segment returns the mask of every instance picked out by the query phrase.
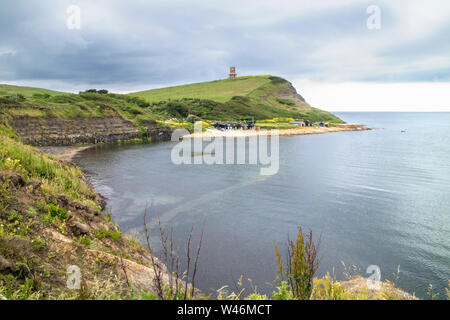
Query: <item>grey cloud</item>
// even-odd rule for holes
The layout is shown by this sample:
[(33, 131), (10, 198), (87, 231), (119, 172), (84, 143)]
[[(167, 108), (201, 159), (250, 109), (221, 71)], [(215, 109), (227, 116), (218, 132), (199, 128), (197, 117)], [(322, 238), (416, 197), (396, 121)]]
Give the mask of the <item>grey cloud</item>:
[[(68, 30), (65, 26), (65, 11), (71, 1), (19, 1), (0, 4), (0, 82), (17, 81), (33, 81), (60, 82), (67, 86), (99, 85), (114, 87), (119, 83), (129, 88), (145, 85), (154, 86), (163, 84), (211, 80), (224, 77), (228, 65), (237, 65), (239, 74), (270, 73), (291, 78), (302, 77), (323, 80), (330, 78), (346, 81), (382, 81), (392, 79), (391, 66), (397, 66), (395, 79), (401, 81), (421, 81), (435, 78), (448, 79), (449, 65), (432, 66), (428, 69), (414, 70), (404, 60), (405, 55), (412, 65), (425, 57), (434, 56), (449, 56), (450, 47), (444, 37), (449, 33), (437, 30), (430, 38), (416, 39), (412, 34), (410, 38), (387, 41), (380, 35), (380, 45), (361, 53), (361, 60), (354, 59), (355, 66), (349, 71), (335, 52), (318, 54), (330, 45), (334, 49), (345, 43), (355, 50), (359, 50), (359, 40), (364, 41), (369, 36), (365, 25), (367, 1), (345, 5), (328, 10), (315, 10), (304, 12), (298, 5), (298, 16), (292, 15), (283, 19), (266, 19), (255, 14), (247, 17), (232, 10), (222, 10), (228, 3), (211, 1), (207, 2), (129, 1), (77, 1), (82, 10), (82, 30)], [(385, 9), (385, 28), (395, 27), (395, 14)], [(376, 66), (365, 63), (372, 60), (377, 62)], [(386, 31), (384, 37), (391, 37)]]

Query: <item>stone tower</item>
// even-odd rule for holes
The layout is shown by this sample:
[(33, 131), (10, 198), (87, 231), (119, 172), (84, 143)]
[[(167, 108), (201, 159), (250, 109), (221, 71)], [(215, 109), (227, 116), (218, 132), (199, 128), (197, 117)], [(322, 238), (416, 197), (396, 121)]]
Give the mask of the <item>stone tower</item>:
[(229, 79), (235, 79), (237, 74), (236, 73), (236, 67), (232, 66), (231, 65), (229, 75)]

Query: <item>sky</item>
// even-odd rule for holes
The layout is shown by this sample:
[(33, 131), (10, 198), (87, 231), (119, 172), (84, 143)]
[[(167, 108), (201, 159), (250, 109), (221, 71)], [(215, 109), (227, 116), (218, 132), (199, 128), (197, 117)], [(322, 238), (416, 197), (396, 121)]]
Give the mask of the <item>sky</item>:
[(401, 0), (391, 1), (339, 0), (276, 0), (230, 0), (224, 1), (206, 0), (92, 0), (18, 0), (12, 1), (0, 0), (0, 83), (24, 85), (74, 92), (91, 88), (104, 88), (121, 93), (195, 82), (200, 82), (226, 78), (229, 66), (236, 66), (238, 75), (272, 74), (283, 77), (292, 82), (298, 91), (311, 105), (331, 111), (450, 111), (450, 2), (446, 0)]

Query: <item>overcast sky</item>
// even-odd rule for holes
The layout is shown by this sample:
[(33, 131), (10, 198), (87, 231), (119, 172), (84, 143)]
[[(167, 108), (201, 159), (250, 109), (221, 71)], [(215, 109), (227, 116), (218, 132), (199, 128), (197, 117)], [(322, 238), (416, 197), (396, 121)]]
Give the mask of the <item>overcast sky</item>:
[[(259, 74), (271, 74), (281, 76), (291, 81), (311, 105), (329, 110), (450, 110), (450, 2), (446, 0), (371, 1), (359, 0), (271, 1), (259, 0), (196, 1), (146, 0), (38, 0), (0, 0), (0, 83), (27, 85), (74, 92), (92, 87), (109, 89), (116, 92), (127, 92), (180, 84), (225, 78), (230, 65), (236, 65), (238, 75)], [(74, 15), (66, 13), (70, 4), (80, 7), (80, 29), (68, 28), (67, 21), (73, 27)], [(380, 20), (371, 20), (373, 27), (379, 21), (380, 29), (368, 28), (367, 21), (375, 12), (367, 13), (367, 8), (375, 4), (380, 10)]]

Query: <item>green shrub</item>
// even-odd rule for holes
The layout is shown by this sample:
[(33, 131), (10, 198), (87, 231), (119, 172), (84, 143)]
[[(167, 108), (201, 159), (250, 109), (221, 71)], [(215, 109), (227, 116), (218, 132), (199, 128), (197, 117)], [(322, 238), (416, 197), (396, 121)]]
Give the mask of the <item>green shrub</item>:
[(16, 93), (2, 98), (6, 99), (6, 103), (10, 103), (12, 104), (22, 102), (26, 100), (25, 96), (21, 94)]
[(13, 222), (20, 222), (22, 221), (22, 217), (16, 210), (12, 210), (12, 212), (11, 210), (8, 216), (8, 221)]
[(285, 105), (294, 106), (295, 106), (295, 102), (293, 100), (281, 98), (277, 98), (276, 100), (280, 103)]
[(272, 84), (280, 84), (287, 83), (288, 81), (280, 77), (275, 76), (272, 76), (268, 78), (272, 81)]
[(151, 104), (149, 103), (144, 99), (140, 97), (134, 97), (126, 96), (126, 100), (131, 103), (135, 104), (142, 108), (147, 108), (151, 106)]
[(245, 104), (250, 102), (251, 101), (250, 98), (249, 98), (245, 96), (233, 96), (231, 99), (232, 101)]
[(48, 94), (35, 93), (31, 95), (33, 96), (32, 97), (36, 99), (40, 99), (45, 100), (49, 99), (51, 96)]
[(41, 213), (41, 220), (43, 224), (48, 226), (53, 225), (57, 227), (63, 231), (64, 227), (64, 222), (67, 218), (67, 210), (60, 208), (57, 204), (53, 202), (47, 203), (42, 199), (36, 205), (37, 210)]
[(41, 285), (38, 278), (33, 279), (25, 278), (25, 283), (17, 285), (17, 279), (11, 274), (5, 275), (7, 276), (0, 275), (0, 294), (9, 300), (31, 300), (38, 299), (41, 297), (40, 288), (41, 290)]
[(187, 104), (183, 102), (179, 101), (170, 101), (166, 103), (165, 108), (169, 116), (179, 118), (179, 119), (186, 118), (189, 114), (189, 108)]
[(33, 245), (33, 249), (37, 251), (41, 250), (42, 249), (46, 246), (46, 241), (39, 236), (36, 236), (32, 241)]
[(253, 293), (249, 295), (249, 296), (244, 299), (246, 300), (268, 300), (268, 297), (266, 295), (262, 295), (256, 292)]
[(131, 300), (157, 300), (157, 298), (155, 295), (150, 292), (146, 290), (142, 290), (138, 293), (132, 292), (131, 296)]
[(91, 240), (89, 236), (87, 235), (83, 235), (79, 237), (79, 242), (84, 245), (86, 246), (90, 246), (91, 242)]
[(327, 273), (323, 278), (314, 278), (314, 287), (311, 298), (315, 300), (345, 300), (349, 298), (349, 294), (345, 288), (337, 282)]
[(141, 115), (143, 114), (143, 112), (135, 107), (123, 106), (122, 109), (123, 111), (128, 113), (134, 116)]
[(147, 127), (141, 126), (139, 127), (139, 131), (141, 138), (142, 140), (143, 138), (143, 140), (148, 138), (149, 136), (149, 132)]
[(0, 105), (12, 105), (16, 103), (17, 103), (17, 101), (9, 96), (4, 96), (0, 97)]
[(285, 281), (281, 281), (279, 285), (277, 288), (278, 291), (274, 291), (272, 294), (274, 300), (293, 300), (294, 298), (294, 296), (292, 292), (289, 287), (288, 283)]
[(57, 217), (63, 220), (65, 220), (67, 217), (67, 210), (64, 209), (59, 207), (56, 203), (52, 202), (51, 202), (47, 204), (48, 208), (48, 211), (51, 215), (53, 217)]
[(6, 182), (0, 183), (0, 210), (5, 210), (8, 206), (10, 202), (10, 196), (8, 192), (9, 185), (8, 181), (4, 181)]
[(94, 232), (94, 236), (98, 239), (101, 240), (108, 237), (114, 240), (114, 241), (118, 241), (120, 239), (121, 235), (119, 232), (116, 232), (111, 230), (107, 230), (100, 228), (101, 229), (96, 229), (92, 232)]
[(201, 120), (198, 116), (190, 114), (186, 119), (186, 122), (191, 123), (196, 123), (194, 122), (199, 121)]
[(53, 216), (52, 218), (51, 214), (47, 213), (41, 215), (41, 219), (43, 224), (48, 226), (52, 225), (53, 221)]
[(295, 299), (306, 300), (310, 299), (312, 291), (314, 275), (318, 268), (318, 264), (317, 253), (320, 241), (316, 244), (314, 243), (311, 230), (305, 237), (303, 234), (302, 228), (298, 227), (297, 236), (295, 242), (288, 239), (288, 252), (286, 261), (284, 264), (276, 244), (275, 245), (275, 253), (278, 265), (278, 270), (279, 278), (282, 282), (279, 284), (282, 285), (285, 280), (286, 281)]
[(62, 95), (58, 95), (51, 97), (50, 101), (52, 102), (59, 103), (73, 103), (77, 102), (78, 99), (76, 95), (70, 94), (64, 94)]

